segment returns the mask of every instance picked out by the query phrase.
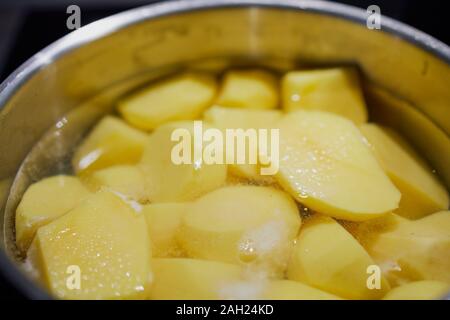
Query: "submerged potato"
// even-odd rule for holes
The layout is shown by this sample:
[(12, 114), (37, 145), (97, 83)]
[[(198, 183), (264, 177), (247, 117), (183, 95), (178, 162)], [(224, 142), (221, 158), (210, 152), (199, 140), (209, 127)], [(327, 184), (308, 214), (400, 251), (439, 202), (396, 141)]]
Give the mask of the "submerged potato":
[(270, 300), (340, 300), (342, 299), (334, 295), (307, 285), (297, 281), (285, 280), (273, 280), (268, 283), (264, 291), (262, 298)]
[(371, 257), (352, 235), (345, 230), (339, 223), (329, 217), (317, 215), (308, 219), (302, 228), (293, 251), (287, 272), (288, 279), (298, 281), (344, 298), (353, 299), (372, 299), (381, 298), (389, 289), (389, 284), (382, 276), (380, 280), (380, 289), (368, 289), (367, 283), (369, 275), (367, 271), (368, 267), (375, 264)]
[(190, 257), (234, 263), (249, 263), (259, 266), (271, 273), (283, 270), (286, 265), (292, 242), (300, 229), (301, 220), (297, 206), (291, 198), (284, 192), (270, 187), (246, 186), (233, 186), (219, 189), (207, 194), (193, 202), (189, 207), (183, 219), (182, 230), (180, 234), (180, 243)]
[(96, 125), (87, 137), (76, 150), (72, 162), (74, 170), (79, 174), (108, 167), (113, 165), (126, 164), (134, 164), (138, 162), (142, 155), (144, 147), (149, 137), (144, 133), (127, 125), (126, 123), (119, 119), (111, 116), (106, 116)]
[(227, 72), (224, 77), (223, 84), (217, 103), (224, 106), (231, 107), (258, 109), (267, 109), (276, 108), (278, 104), (278, 85), (276, 77), (268, 71), (254, 69), (256, 70), (243, 70), (239, 71), (235, 70)]
[(448, 272), (450, 268), (450, 211), (442, 211), (414, 221), (409, 220), (393, 214), (371, 221), (365, 222), (357, 228), (356, 235), (377, 264), (381, 266), (391, 284), (398, 285), (408, 281), (427, 280), (434, 280), (450, 282), (450, 276)]
[(187, 209), (188, 203), (155, 203), (153, 204), (145, 205), (142, 212), (145, 215), (148, 227), (148, 231), (152, 244), (152, 249), (153, 257), (161, 257), (178, 256), (182, 253), (177, 242), (176, 236), (179, 231), (183, 215)]
[(33, 184), (27, 189), (20, 202), (17, 208), (15, 221), (16, 239), (16, 243), (20, 251), (25, 252), (28, 248), (38, 228), (54, 220), (73, 208), (81, 201), (91, 193), (83, 185), (78, 178), (69, 176), (59, 175), (43, 179)]
[(296, 111), (287, 115), (278, 123), (280, 130), (280, 158), (279, 171), (276, 176), (277, 182), (301, 203), (321, 213), (345, 220), (358, 221), (370, 219), (384, 214), (397, 208), (401, 195), (383, 171), (366, 144), (363, 137), (355, 125), (342, 117), (327, 112), (311, 111)]
[[(269, 129), (273, 128), (275, 124), (282, 116), (281, 111), (277, 110), (240, 109), (215, 106), (206, 111), (204, 114), (204, 119), (214, 126), (224, 131), (227, 129), (241, 129), (245, 130), (249, 129), (253, 129), (257, 130), (262, 129)], [(250, 179), (250, 180), (265, 183), (270, 183), (274, 181), (272, 176), (260, 174), (260, 166), (258, 163), (254, 164), (249, 163), (249, 153), (253, 151), (255, 155), (259, 154), (257, 150), (250, 150), (251, 145), (247, 144), (246, 164), (232, 164), (228, 167), (231, 173), (239, 177)], [(256, 157), (256, 163), (258, 160), (256, 155)]]
[(331, 112), (345, 117), (358, 125), (367, 121), (367, 111), (357, 72), (354, 68), (334, 68), (332, 69), (301, 71), (292, 71), (287, 73), (282, 80), (282, 86), (283, 108), (288, 111), (301, 109), (308, 110), (319, 110)]
[(152, 299), (171, 300), (202, 300), (223, 299), (223, 290), (230, 284), (239, 280), (241, 273), (240, 268), (236, 265), (219, 262), (181, 258), (156, 258), (152, 260), (152, 265), (154, 272), (154, 281), (150, 296)]
[(138, 201), (143, 201), (146, 199), (145, 182), (141, 171), (137, 165), (118, 165), (96, 171), (88, 175), (83, 179), (89, 188), (94, 191), (97, 191), (103, 188), (113, 191), (131, 199)]
[(440, 299), (444, 297), (448, 292), (450, 285), (447, 283), (436, 281), (418, 281), (416, 282), (411, 282), (395, 288), (390, 291), (386, 295), (382, 300), (429, 300)]
[[(30, 263), (43, 275), (45, 283), (53, 295), (59, 298), (72, 299), (137, 299), (146, 297), (152, 281), (152, 274), (150, 266), (151, 258), (151, 251), (144, 216), (136, 213), (124, 202), (118, 196), (106, 191), (101, 191), (89, 197), (65, 215), (42, 227), (38, 231), (30, 249), (35, 252), (30, 255)], [(79, 275), (79, 282), (74, 278)]]
[(418, 155), (411, 155), (408, 149), (403, 147), (406, 142), (397, 143), (396, 140), (389, 135), (389, 131), (375, 124), (365, 124), (361, 126), (361, 131), (368, 140), (372, 147), (375, 155), (383, 168), (400, 191), (402, 195), (398, 210), (393, 211), (396, 213), (407, 218), (416, 219), (428, 215), (437, 211), (447, 209), (449, 205), (449, 197), (447, 191), (439, 182), (432, 172), (432, 170), (425, 165), (423, 160), (417, 159)]
[(187, 73), (181, 75), (175, 76), (163, 81), (158, 82), (143, 90), (119, 102), (118, 108), (125, 120), (134, 126), (141, 129), (148, 130), (153, 129), (169, 121), (184, 120), (191, 120), (199, 117), (205, 108), (211, 104), (216, 93), (216, 81), (214, 77), (210, 75), (201, 73)]
[(184, 153), (175, 151), (175, 146), (183, 142), (172, 141), (171, 137), (174, 131), (179, 128), (186, 129), (192, 138), (194, 135), (193, 122), (187, 121), (185, 122), (173, 122), (160, 127), (152, 133), (148, 142), (143, 156), (140, 165), (144, 175), (149, 200), (153, 202), (174, 202), (187, 201), (195, 198), (224, 184), (226, 178), (227, 166), (223, 164), (215, 164), (207, 165), (200, 159), (194, 158), (195, 155), (193, 138), (184, 141), (191, 141), (191, 152), (190, 163), (186, 164), (183, 163), (179, 164), (174, 163), (173, 151), (177, 156)]

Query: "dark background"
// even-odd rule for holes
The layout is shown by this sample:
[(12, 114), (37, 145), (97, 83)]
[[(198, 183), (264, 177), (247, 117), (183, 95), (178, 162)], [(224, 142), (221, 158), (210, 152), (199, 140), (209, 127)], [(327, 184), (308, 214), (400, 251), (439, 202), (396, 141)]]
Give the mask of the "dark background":
[[(81, 7), (81, 21), (83, 25), (118, 12), (142, 5), (159, 1), (155, 0), (0, 0), (0, 81), (35, 53), (70, 31), (66, 27), (66, 9), (68, 5), (75, 4)], [(342, 0), (334, 1), (357, 6), (365, 9), (370, 5), (378, 5), (381, 9), (382, 14), (399, 20), (417, 28), (431, 35), (448, 44), (450, 43), (449, 21), (446, 16), (445, 1), (423, 0)], [(0, 274), (0, 299), (19, 299), (23, 297), (8, 284), (7, 280)]]

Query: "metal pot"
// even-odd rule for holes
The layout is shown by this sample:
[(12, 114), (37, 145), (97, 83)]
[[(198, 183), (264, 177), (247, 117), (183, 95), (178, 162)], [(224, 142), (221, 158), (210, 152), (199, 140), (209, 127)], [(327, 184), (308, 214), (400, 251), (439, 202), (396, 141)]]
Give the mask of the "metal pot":
[(423, 33), (394, 20), (382, 17), (381, 30), (371, 30), (366, 27), (367, 13), (360, 9), (328, 2), (287, 0), (184, 0), (141, 7), (97, 21), (66, 36), (39, 52), (27, 61), (0, 85), (0, 209), (1, 237), (0, 264), (1, 272), (20, 290), (30, 298), (48, 298), (47, 294), (22, 272), (14, 244), (14, 211), (21, 196), (30, 183), (52, 173), (68, 171), (67, 159), (73, 146), (99, 116), (112, 109), (114, 100), (119, 96), (152, 79), (185, 68), (205, 69), (218, 71), (230, 65), (261, 65), (280, 70), (284, 70), (304, 65), (317, 66), (340, 64), (357, 64), (367, 81), (365, 92), (368, 99), (372, 118), (396, 127), (427, 159), (437, 171), (448, 188), (450, 187), (450, 138), (450, 89), (450, 47)]

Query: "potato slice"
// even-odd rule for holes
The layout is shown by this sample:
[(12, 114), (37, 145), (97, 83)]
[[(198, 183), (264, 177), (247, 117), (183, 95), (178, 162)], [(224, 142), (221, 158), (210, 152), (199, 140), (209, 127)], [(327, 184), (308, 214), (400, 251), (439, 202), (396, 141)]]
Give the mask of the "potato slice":
[(103, 188), (114, 191), (128, 198), (142, 202), (146, 201), (145, 182), (142, 173), (138, 166), (134, 165), (118, 165), (95, 171), (91, 174), (84, 176), (83, 180), (90, 189), (95, 192)]
[(411, 221), (393, 214), (361, 224), (355, 234), (372, 257), (383, 270), (390, 283), (394, 285), (400, 285), (406, 282), (421, 280), (433, 280), (450, 282), (450, 276), (447, 271), (450, 270), (450, 211), (442, 211), (417, 220)]
[(343, 227), (332, 218), (319, 215), (308, 218), (303, 226), (293, 251), (287, 272), (288, 279), (298, 281), (344, 298), (355, 299), (372, 299), (381, 298), (389, 289), (389, 284), (382, 276), (380, 279), (380, 288), (369, 290), (367, 284), (369, 276), (368, 267), (375, 264), (371, 257), (352, 235), (347, 232)]
[(367, 111), (357, 72), (354, 68), (334, 68), (330, 69), (305, 71), (295, 71), (289, 72), (282, 78), (282, 88), (283, 108), (287, 111), (291, 111), (299, 109), (328, 111), (345, 117), (358, 125), (367, 121)]
[[(223, 130), (230, 129), (235, 129), (239, 128), (244, 130), (249, 129), (270, 129), (274, 127), (276, 122), (283, 116), (280, 110), (239, 109), (215, 106), (206, 111), (204, 114), (204, 120), (216, 127)], [(254, 164), (247, 163), (245, 164), (235, 164), (229, 165), (230, 172), (238, 177), (240, 177), (267, 184), (274, 182), (273, 176), (263, 175), (260, 174), (260, 167), (258, 163)], [(248, 147), (246, 158), (248, 162), (250, 149)], [(256, 155), (258, 150), (251, 150), (251, 152), (255, 152)]]
[[(143, 169), (149, 199), (153, 202), (174, 202), (187, 201), (195, 198), (224, 184), (226, 179), (227, 166), (223, 164), (215, 164), (207, 165), (200, 159), (191, 159), (191, 164), (174, 164), (172, 157), (172, 152), (175, 146), (182, 142), (171, 141), (171, 136), (175, 129), (180, 128), (186, 128), (193, 138), (194, 134), (194, 126), (192, 121), (186, 122), (175, 122), (167, 124), (159, 128), (151, 135), (140, 164), (142, 171)], [(191, 152), (192, 158), (195, 156), (193, 139), (192, 137)]]
[(229, 107), (247, 108), (258, 109), (269, 109), (276, 108), (278, 104), (278, 85), (276, 77), (272, 73), (262, 70), (253, 69), (255, 70), (235, 70), (229, 71), (225, 74), (221, 91), (217, 100), (217, 104)]
[(355, 125), (346, 119), (331, 113), (316, 111), (296, 111), (285, 116), (278, 124), (280, 128), (280, 156), (279, 171), (276, 176), (277, 181), (300, 202), (316, 211), (338, 218), (353, 221), (360, 221), (377, 217), (397, 208), (401, 195), (383, 171), (366, 144), (363, 137)]
[(154, 275), (154, 281), (150, 296), (152, 299), (171, 300), (204, 300), (223, 299), (222, 290), (229, 284), (239, 280), (241, 272), (240, 268), (236, 265), (212, 261), (199, 260), (183, 258), (154, 258), (152, 264)]
[(416, 282), (412, 282), (395, 288), (390, 291), (386, 295), (382, 300), (431, 300), (444, 298), (450, 289), (450, 287), (448, 283), (441, 282), (437, 281), (418, 281)]
[(273, 280), (268, 283), (265, 290), (263, 297), (264, 300), (268, 299), (269, 300), (340, 300), (342, 299), (332, 294), (326, 292), (304, 284), (297, 281), (285, 280)]
[(215, 78), (209, 74), (199, 73), (185, 73), (156, 83), (145, 89), (119, 102), (118, 109), (126, 121), (138, 128), (146, 130), (153, 129), (160, 125), (170, 121), (183, 120), (192, 120), (199, 117), (205, 108), (211, 104), (215, 96), (217, 87)]
[(396, 213), (407, 218), (414, 219), (420, 218), (440, 210), (444, 210), (448, 208), (449, 204), (449, 197), (447, 191), (440, 183), (432, 172), (432, 170), (425, 165), (423, 160), (417, 159), (418, 155), (412, 155), (410, 151), (411, 147), (402, 147), (407, 144), (405, 141), (397, 142), (400, 137), (391, 138), (390, 134), (394, 134), (375, 124), (363, 124), (360, 129), (371, 145), (375, 155), (383, 168), (402, 194), (401, 200), (398, 209), (394, 211)]
[(143, 213), (147, 219), (148, 231), (152, 244), (152, 249), (153, 257), (164, 257), (181, 256), (181, 251), (177, 242), (176, 236), (180, 228), (182, 217), (187, 209), (188, 203), (156, 203), (152, 204), (146, 205), (143, 208)]
[[(41, 271), (45, 278), (45, 282), (52, 294), (59, 298), (70, 299), (134, 299), (146, 297), (152, 280), (151, 264), (151, 250), (144, 216), (136, 213), (124, 202), (118, 196), (106, 191), (101, 191), (89, 197), (65, 215), (38, 230), (31, 249), (38, 253), (32, 255), (31, 265)], [(77, 288), (76, 276), (79, 276), (79, 288)]]
[(234, 263), (247, 263), (260, 267), (271, 274), (277, 275), (286, 265), (292, 242), (298, 232), (301, 222), (298, 209), (294, 201), (285, 192), (269, 187), (247, 186), (231, 186), (222, 188), (207, 194), (192, 203), (185, 214), (180, 235), (180, 243), (190, 257)]
[(213, 106), (204, 113), (204, 120), (217, 127), (223, 129), (241, 128), (245, 129), (250, 128), (258, 129), (263, 128), (272, 128), (275, 122), (279, 120), (282, 116), (282, 112), (279, 110), (270, 110), (248, 109), (240, 109), (217, 106)]
[(134, 164), (138, 162), (142, 155), (144, 147), (148, 139), (146, 134), (129, 126), (123, 121), (111, 116), (106, 116), (95, 126), (88, 136), (77, 149), (72, 160), (73, 168), (78, 174), (82, 174), (91, 171), (100, 169), (114, 165), (123, 164)]
[(21, 252), (25, 252), (28, 248), (38, 228), (54, 220), (73, 208), (90, 193), (82, 184), (78, 178), (69, 176), (59, 175), (43, 179), (33, 184), (27, 189), (18, 206), (16, 212), (15, 226), (16, 234), (16, 242), (18, 247)]

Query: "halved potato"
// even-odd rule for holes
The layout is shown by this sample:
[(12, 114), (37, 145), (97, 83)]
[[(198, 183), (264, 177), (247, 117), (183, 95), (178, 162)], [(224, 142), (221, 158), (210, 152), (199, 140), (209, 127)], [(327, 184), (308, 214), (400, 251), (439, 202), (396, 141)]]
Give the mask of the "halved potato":
[(217, 103), (224, 106), (231, 107), (259, 109), (267, 109), (276, 108), (278, 104), (278, 85), (276, 77), (272, 73), (262, 70), (255, 69), (253, 70), (235, 70), (229, 71), (225, 74), (221, 91), (217, 100)]
[(448, 283), (436, 281), (419, 281), (415, 282), (411, 282), (395, 288), (390, 291), (386, 295), (382, 300), (431, 300), (444, 298), (450, 289), (450, 285)]
[(180, 236), (180, 243), (190, 257), (234, 263), (246, 263), (255, 265), (275, 276), (285, 268), (293, 240), (297, 234), (301, 223), (299, 212), (295, 202), (284, 192), (270, 187), (250, 186), (231, 186), (216, 190), (203, 196), (192, 203), (184, 216)]
[(152, 264), (154, 275), (154, 281), (150, 295), (151, 299), (169, 300), (202, 300), (223, 299), (223, 291), (226, 286), (239, 280), (242, 272), (238, 266), (231, 264), (219, 262), (181, 258), (154, 258)]
[[(265, 129), (269, 130), (275, 127), (275, 123), (283, 116), (280, 110), (269, 110), (230, 108), (217, 106), (213, 106), (204, 113), (204, 120), (223, 131), (225, 135), (225, 129), (255, 129), (253, 130)], [(249, 154), (252, 152), (257, 155), (259, 151), (256, 149), (249, 149), (256, 146), (248, 144), (246, 158), (247, 163), (243, 164), (232, 164), (228, 167), (231, 173), (239, 177), (246, 178), (255, 181), (268, 184), (274, 182), (273, 176), (265, 175), (261, 175), (259, 163), (253, 164), (249, 164)]]
[(134, 164), (138, 162), (142, 155), (148, 136), (144, 133), (127, 125), (126, 123), (119, 119), (111, 116), (106, 116), (97, 124), (76, 150), (72, 162), (74, 170), (79, 174), (85, 173), (115, 165), (124, 164)]
[(347, 119), (331, 113), (316, 111), (297, 111), (288, 114), (278, 123), (280, 130), (280, 155), (279, 171), (276, 176), (279, 183), (284, 188), (301, 203), (321, 213), (345, 220), (358, 221), (374, 218), (396, 209), (400, 200), (400, 193), (386, 175), (372, 154), (371, 150), (364, 142), (364, 138), (355, 125)]
[(282, 78), (282, 86), (283, 108), (287, 111), (291, 111), (300, 109), (309, 110), (318, 110), (331, 112), (345, 117), (358, 125), (367, 121), (367, 111), (357, 72), (354, 68), (347, 68), (331, 68), (333, 69), (294, 71), (289, 72)]
[(307, 285), (297, 281), (287, 280), (272, 280), (266, 285), (262, 299), (277, 300), (340, 300), (342, 299), (334, 295)]
[(143, 215), (135, 213), (130, 207), (117, 196), (107, 191), (101, 191), (90, 196), (65, 215), (42, 227), (38, 230), (30, 250), (35, 252), (30, 255), (30, 264), (39, 270), (44, 277), (44, 282), (52, 294), (59, 298), (70, 299), (134, 299), (146, 297), (152, 281), (150, 242), (148, 238), (146, 223)]
[(45, 178), (33, 184), (27, 189), (20, 202), (17, 208), (15, 221), (16, 239), (16, 243), (20, 251), (25, 252), (28, 248), (38, 228), (50, 222), (64, 214), (74, 207), (81, 201), (90, 194), (89, 190), (85, 188), (78, 178), (70, 176), (60, 175), (46, 178)]
[(145, 215), (148, 227), (148, 231), (152, 244), (152, 249), (153, 257), (160, 257), (181, 256), (181, 250), (178, 245), (176, 237), (179, 231), (183, 215), (184, 215), (189, 203), (155, 203), (153, 204), (145, 205), (142, 212)]
[[(390, 287), (388, 282), (379, 274), (379, 288), (369, 289), (368, 285), (371, 274), (367, 272), (375, 263), (359, 242), (337, 222), (332, 218), (319, 215), (315, 215), (307, 219), (296, 242), (287, 271), (288, 279), (298, 281), (344, 298), (353, 299), (375, 299), (383, 297)], [(378, 285), (375, 280), (374, 285)]]
[(442, 211), (417, 220), (412, 221), (393, 214), (361, 224), (355, 234), (372, 257), (382, 268), (390, 283), (394, 285), (400, 285), (408, 281), (431, 280), (450, 282), (450, 276), (447, 271), (450, 267), (450, 211)]
[[(187, 121), (185, 122), (172, 122), (160, 127), (152, 133), (146, 148), (140, 164), (141, 170), (143, 171), (149, 199), (153, 202), (174, 202), (187, 201), (195, 198), (224, 184), (226, 178), (227, 166), (223, 164), (205, 164), (202, 157), (196, 158), (195, 152), (195, 148), (201, 149), (194, 143), (194, 122)], [(185, 151), (190, 149), (191, 155), (187, 164), (182, 163), (178, 164), (175, 162), (174, 157), (185, 153), (182, 151), (178, 152), (176, 146), (183, 142), (172, 141), (171, 137), (175, 130), (180, 128), (184, 129), (192, 138)]]
[(145, 183), (142, 172), (137, 165), (118, 165), (117, 166), (113, 166), (93, 172), (92, 174), (86, 175), (83, 179), (89, 188), (94, 192), (104, 188), (111, 190), (131, 199), (142, 202), (146, 200)]
[(153, 129), (169, 121), (186, 120), (191, 120), (199, 117), (205, 108), (211, 104), (215, 96), (217, 84), (214, 77), (205, 73), (193, 73), (191, 72), (169, 78), (151, 85), (147, 88), (135, 94), (120, 101), (118, 105), (118, 110), (127, 122), (138, 128), (146, 130)]
[(410, 148), (405, 141), (398, 142), (401, 138), (396, 135), (394, 139), (390, 136), (395, 134), (380, 126), (375, 124), (363, 124), (360, 129), (371, 145), (375, 155), (383, 168), (402, 194), (401, 200), (398, 209), (394, 211), (396, 213), (407, 218), (414, 219), (420, 218), (440, 210), (444, 210), (448, 208), (449, 204), (449, 197), (445, 188), (440, 183), (437, 178), (423, 160), (419, 159), (417, 154), (411, 154)]

